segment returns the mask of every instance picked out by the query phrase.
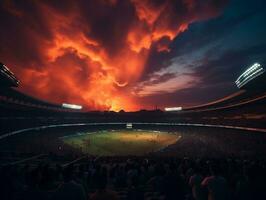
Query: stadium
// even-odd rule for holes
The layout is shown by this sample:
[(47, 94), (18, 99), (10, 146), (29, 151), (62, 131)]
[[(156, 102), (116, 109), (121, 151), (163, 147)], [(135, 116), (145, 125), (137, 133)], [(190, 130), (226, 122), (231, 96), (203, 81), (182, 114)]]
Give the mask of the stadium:
[[(254, 132), (254, 139), (259, 141), (256, 148), (263, 148), (260, 155), (264, 155), (263, 146), (260, 147), (261, 136), (265, 131), (265, 105), (266, 99), (265, 76), (264, 69), (260, 64), (255, 63), (240, 75), (236, 82), (239, 91), (217, 100), (201, 105), (191, 107), (177, 108), (167, 108), (163, 111), (159, 110), (131, 112), (86, 112), (82, 111), (82, 106), (63, 103), (62, 105), (57, 105), (28, 96), (12, 88), (17, 87), (19, 82), (14, 75), (5, 65), (1, 64), (1, 70), (3, 86), (1, 89), (1, 132), (2, 151), (13, 151), (18, 148), (16, 141), (14, 146), (10, 145), (13, 141), (6, 142), (6, 140), (18, 140), (27, 149), (28, 145), (32, 148), (28, 153), (34, 152), (35, 147), (40, 149), (40, 153), (57, 153), (72, 146), (72, 152), (76, 150), (76, 153), (86, 153), (93, 156), (114, 155), (128, 155), (145, 154), (157, 151), (166, 152), (174, 146), (178, 146), (180, 141), (186, 142), (186, 129), (210, 132), (215, 131), (219, 132), (222, 130), (225, 135), (234, 132), (244, 135), (249, 132)], [(258, 156), (258, 152), (252, 152), (252, 148), (244, 151), (235, 150), (221, 153), (236, 154), (253, 154)], [(125, 149), (134, 139), (137, 144), (132, 144), (131, 149), (128, 153)], [(51, 149), (45, 147), (47, 143), (56, 145)], [(54, 141), (50, 141), (49, 131), (53, 133)], [(37, 145), (29, 144), (32, 140), (39, 140)], [(111, 149), (117, 146), (122, 148), (113, 152)], [(191, 157), (192, 152), (183, 152), (184, 156), (188, 153)], [(147, 144), (137, 145), (146, 140)], [(86, 144), (91, 147), (85, 151)], [(124, 135), (126, 140), (119, 141)], [(210, 156), (208, 149), (205, 156)], [(33, 139), (33, 135), (37, 134), (37, 138)], [(225, 141), (223, 145), (227, 144), (231, 141)], [(217, 137), (213, 133), (211, 137)], [(163, 137), (161, 142), (159, 135)], [(109, 152), (104, 150), (111, 148)], [(143, 152), (138, 148), (144, 148)], [(134, 137), (127, 137), (132, 134)], [(235, 143), (231, 146), (238, 146)], [(224, 150), (229, 148), (221, 147)], [(16, 127), (11, 125), (16, 123)], [(177, 137), (172, 137), (174, 133)], [(49, 142), (45, 139), (49, 137)], [(8, 146), (3, 144), (8, 142)], [(110, 144), (105, 143), (108, 140)], [(56, 152), (51, 151), (56, 149)]]
[[(47, 162), (52, 163), (60, 163), (65, 166), (80, 165), (100, 159), (94, 162), (110, 162), (110, 159), (117, 159), (117, 164), (121, 163), (130, 158), (134, 164), (139, 163), (141, 158), (157, 159), (159, 157), (169, 163), (169, 156), (177, 159), (194, 159), (198, 158), (205, 159), (223, 159), (227, 158), (236, 159), (265, 159), (266, 151), (265, 141), (266, 137), (265, 133), (266, 105), (265, 75), (263, 66), (255, 64), (250, 67), (240, 75), (236, 82), (239, 91), (223, 98), (202, 105), (180, 108), (166, 108), (165, 111), (159, 110), (131, 112), (83, 112), (81, 106), (67, 104), (57, 105), (34, 98), (18, 91), (13, 87), (19, 87), (19, 82), (8, 68), (1, 64), (1, 80), (2, 84), (0, 97), (1, 107), (1, 131), (0, 142), (1, 162), (3, 166), (16, 165), (23, 165), (29, 163)], [(148, 193), (150, 189), (145, 192), (149, 197), (160, 196), (158, 191)], [(123, 197), (127, 191), (123, 190), (119, 194)]]
[(11, 0), (0, 2), (0, 26), (4, 27), (0, 34), (0, 199), (7, 200), (200, 200), (243, 200), (266, 199), (266, 83), (265, 2), (261, 1), (238, 0), (230, 1), (161, 0), (157, 1), (148, 0), (36, 1), (21, 2)]

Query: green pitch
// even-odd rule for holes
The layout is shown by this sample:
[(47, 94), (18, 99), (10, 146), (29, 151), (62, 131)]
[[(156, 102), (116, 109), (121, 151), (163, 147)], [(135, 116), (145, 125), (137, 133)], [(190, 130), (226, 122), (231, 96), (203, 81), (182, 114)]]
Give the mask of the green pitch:
[(113, 130), (111, 131), (101, 131), (95, 132), (81, 133), (74, 135), (61, 138), (66, 145), (69, 145), (86, 153), (93, 155), (102, 155), (106, 156), (119, 155), (142, 155), (151, 152), (157, 151), (174, 143), (182, 137), (176, 133), (160, 132), (155, 131), (135, 130)]

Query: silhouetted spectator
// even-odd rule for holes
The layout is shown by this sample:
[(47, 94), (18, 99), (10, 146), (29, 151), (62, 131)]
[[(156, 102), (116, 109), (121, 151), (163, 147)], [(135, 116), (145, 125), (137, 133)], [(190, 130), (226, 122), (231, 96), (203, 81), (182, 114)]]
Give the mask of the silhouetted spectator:
[(190, 185), (192, 191), (192, 195), (195, 200), (203, 200), (204, 198), (203, 192), (202, 188), (201, 183), (203, 179), (203, 178), (200, 168), (196, 166), (195, 168), (194, 166), (193, 172), (194, 170), (194, 174), (190, 177), (189, 181), (189, 185)]
[(55, 200), (86, 200), (86, 194), (83, 187), (79, 184), (74, 181), (73, 176), (73, 166), (69, 166), (63, 171), (63, 175), (64, 181), (55, 192), (52, 199)]
[(201, 184), (203, 188), (206, 188), (208, 193), (208, 200), (228, 200), (229, 196), (228, 193), (227, 182), (225, 178), (220, 175), (221, 170), (219, 166), (220, 165), (214, 164), (210, 167), (211, 176), (206, 177), (202, 182)]
[(117, 200), (118, 198), (117, 194), (113, 191), (106, 188), (107, 184), (107, 172), (105, 168), (104, 168), (98, 173), (97, 174), (95, 178), (95, 185), (97, 189), (95, 193), (93, 193), (90, 197), (91, 200)]

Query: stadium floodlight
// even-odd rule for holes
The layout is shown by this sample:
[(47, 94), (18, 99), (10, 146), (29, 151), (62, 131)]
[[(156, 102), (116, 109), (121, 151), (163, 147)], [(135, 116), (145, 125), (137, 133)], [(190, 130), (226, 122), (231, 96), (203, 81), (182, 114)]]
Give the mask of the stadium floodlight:
[(64, 103), (63, 102), (62, 107), (66, 108), (79, 110), (83, 108), (82, 107), (81, 105), (70, 104)]
[(167, 107), (166, 106), (165, 111), (169, 112), (174, 111), (181, 111), (182, 109), (182, 107)]
[(255, 63), (240, 75), (235, 82), (238, 88), (241, 88), (242, 87), (255, 78), (259, 76), (265, 72), (265, 70), (259, 63)]
[(5, 65), (2, 63), (0, 63), (0, 81), (2, 78), (6, 80), (7, 83), (8, 81), (8, 85), (16, 87), (18, 87), (20, 82), (19, 81), (15, 76), (13, 72)]

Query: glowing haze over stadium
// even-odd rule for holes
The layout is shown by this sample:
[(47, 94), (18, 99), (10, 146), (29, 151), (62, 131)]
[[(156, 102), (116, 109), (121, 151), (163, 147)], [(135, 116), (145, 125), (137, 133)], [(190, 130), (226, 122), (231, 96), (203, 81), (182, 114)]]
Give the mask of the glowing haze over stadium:
[(19, 89), (28, 94), (49, 101), (57, 103), (67, 102), (80, 105), (89, 110), (118, 110), (123, 109), (129, 111), (136, 110), (157, 104), (155, 101), (149, 104), (142, 99), (162, 92), (171, 93), (187, 87), (200, 81), (195, 75), (190, 75), (191, 71), (182, 67), (178, 70), (185, 75), (177, 79), (165, 63), (174, 57), (172, 50), (174, 41), (181, 35), (190, 29), (191, 24), (215, 18), (221, 15), (228, 1), (219, 0), (207, 1), (185, 0), (174, 1), (170, 0), (130, 0), (60, 1), (31, 1), (19, 2), (4, 0), (1, 4), (1, 18), (6, 20), (0, 20), (1, 25), (5, 30), (1, 35), (1, 43), (5, 48), (1, 48), (0, 55), (1, 60), (8, 65), (21, 81), (21, 85)]

